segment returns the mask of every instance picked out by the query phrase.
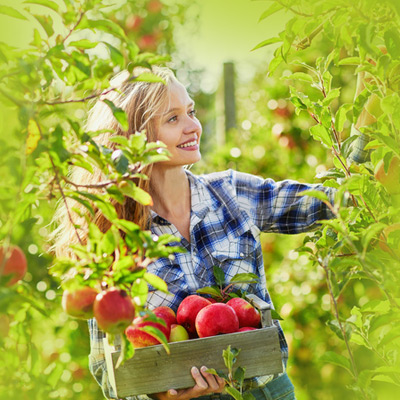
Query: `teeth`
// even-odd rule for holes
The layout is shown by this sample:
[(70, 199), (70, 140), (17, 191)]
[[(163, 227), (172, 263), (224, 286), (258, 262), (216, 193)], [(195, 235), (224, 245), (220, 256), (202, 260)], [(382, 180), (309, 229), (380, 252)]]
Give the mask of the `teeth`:
[(197, 142), (196, 140), (189, 142), (182, 145), (177, 146), (180, 148), (184, 148), (194, 146), (198, 143)]

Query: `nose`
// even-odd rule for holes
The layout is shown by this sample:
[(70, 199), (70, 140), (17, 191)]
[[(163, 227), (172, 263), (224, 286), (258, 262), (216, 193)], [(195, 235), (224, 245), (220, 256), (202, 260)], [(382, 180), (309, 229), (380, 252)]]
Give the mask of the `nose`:
[(186, 134), (191, 134), (195, 133), (199, 136), (201, 135), (202, 131), (202, 126), (200, 122), (196, 117), (192, 117), (188, 115), (185, 119), (185, 123), (183, 131)]

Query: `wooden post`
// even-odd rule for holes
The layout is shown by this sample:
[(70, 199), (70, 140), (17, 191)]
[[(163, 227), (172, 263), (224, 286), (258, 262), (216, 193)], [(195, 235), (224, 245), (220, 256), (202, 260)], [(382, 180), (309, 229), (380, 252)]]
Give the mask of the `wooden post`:
[(225, 130), (226, 132), (231, 129), (236, 127), (236, 113), (235, 90), (235, 79), (234, 66), (233, 62), (225, 62), (224, 65), (224, 91), (225, 125)]

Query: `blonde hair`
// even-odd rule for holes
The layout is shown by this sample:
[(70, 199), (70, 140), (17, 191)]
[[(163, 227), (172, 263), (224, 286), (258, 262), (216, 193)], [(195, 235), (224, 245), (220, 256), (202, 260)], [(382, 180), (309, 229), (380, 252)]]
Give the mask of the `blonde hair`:
[[(85, 128), (86, 132), (92, 131), (109, 130), (110, 132), (102, 133), (94, 139), (96, 143), (113, 149), (116, 145), (109, 141), (111, 136), (120, 135), (128, 137), (136, 132), (145, 131), (149, 142), (157, 139), (156, 124), (156, 116), (167, 96), (169, 83), (177, 81), (171, 70), (164, 67), (153, 67), (152, 69), (138, 68), (134, 69), (133, 76), (137, 76), (143, 73), (149, 72), (163, 79), (164, 83), (129, 80), (130, 75), (128, 71), (123, 71), (110, 80), (111, 88), (116, 90), (106, 91), (96, 102), (89, 112)], [(83, 215), (87, 215), (88, 211), (84, 206), (71, 199), (66, 199), (67, 206), (62, 198), (53, 219), (57, 227), (52, 233), (50, 239), (53, 243), (50, 250), (58, 257), (64, 256), (76, 258), (70, 246), (71, 244), (86, 243), (88, 232), (87, 222)], [(132, 221), (139, 225), (141, 229), (149, 229), (150, 211), (149, 206), (144, 206), (127, 197), (123, 205), (115, 201), (113, 202), (119, 218)], [(79, 185), (87, 185), (96, 184), (104, 181), (104, 175), (98, 167), (93, 173), (79, 167), (73, 167), (69, 175), (69, 181)], [(127, 115), (129, 126), (128, 130), (124, 132), (114, 117), (110, 108), (103, 100), (109, 99), (118, 107), (124, 110)], [(104, 234), (110, 228), (111, 224), (98, 209), (95, 209), (95, 216), (90, 218)], [(151, 165), (144, 168), (141, 172), (148, 176), (149, 180), (139, 179), (134, 182), (141, 188), (148, 192), (150, 185), (152, 167)], [(71, 214), (71, 207), (78, 208), (81, 216)]]

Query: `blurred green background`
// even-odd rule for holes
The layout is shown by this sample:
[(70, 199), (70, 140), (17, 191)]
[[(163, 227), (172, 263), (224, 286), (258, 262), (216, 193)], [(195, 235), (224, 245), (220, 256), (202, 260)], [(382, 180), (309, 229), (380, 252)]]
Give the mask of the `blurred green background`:
[[(308, 129), (312, 121), (303, 115), (297, 116), (288, 100), (288, 85), (277, 78), (267, 76), (267, 68), (274, 46), (251, 51), (256, 44), (280, 31), (289, 16), (282, 11), (259, 23), (258, 19), (269, 2), (244, 0), (209, 0), (187, 1), (162, 0), (160, 8), (147, 9), (152, 0), (141, 0), (127, 3), (127, 7), (115, 14), (110, 13), (141, 50), (171, 54), (170, 66), (176, 70), (178, 78), (187, 85), (196, 101), (199, 118), (204, 125), (203, 160), (192, 168), (194, 174), (232, 168), (278, 180), (289, 178), (305, 182), (318, 182), (314, 175), (330, 168), (332, 161), (326, 151), (308, 135)], [(103, 395), (86, 368), (89, 348), (86, 322), (71, 320), (60, 308), (60, 288), (47, 272), (52, 260), (46, 253), (49, 225), (55, 204), (51, 201), (36, 210), (25, 226), (15, 227), (14, 238), (28, 252), (29, 270), (21, 293), (37, 299), (38, 307), (15, 302), (12, 320), (2, 321), (0, 389), (0, 399), (100, 399)], [(262, 237), (268, 287), (277, 310), (284, 319), (282, 323), (289, 345), (290, 354), (288, 372), (294, 383), (299, 400), (332, 400), (346, 398), (350, 377), (344, 370), (318, 360), (328, 349), (342, 351), (342, 344), (326, 324), (331, 318), (331, 306), (322, 269), (312, 266), (305, 255), (301, 255), (293, 249), (301, 245), (304, 235), (290, 236), (266, 234)], [(32, 39), (33, 22), (0, 15), (0, 40), (11, 46), (24, 48)], [(226, 130), (222, 118), (224, 109), (222, 100), (223, 66), (224, 62), (233, 62), (235, 70), (236, 127)], [(8, 150), (16, 151), (23, 148), (24, 138), (16, 135), (17, 111), (2, 107), (0, 142), (2, 156)], [(360, 306), (376, 295), (364, 284), (354, 281), (347, 297), (340, 300), (340, 306), (348, 310), (357, 298)], [(342, 87), (343, 102), (352, 102), (355, 86), (353, 72), (344, 68), (335, 75), (335, 84)], [(20, 164), (8, 158), (1, 168), (1, 173), (11, 177), (17, 187), (23, 178)], [(392, 395), (383, 383), (377, 383), (380, 399), (388, 399)], [(24, 5), (21, 0), (2, 1), (0, 5), (17, 7), (23, 13)], [(11, 349), (17, 339), (17, 356)], [(51, 13), (57, 30), (57, 16)], [(283, 67), (276, 76), (287, 73)], [(126, 2), (116, 1), (109, 3), (122, 4)]]

